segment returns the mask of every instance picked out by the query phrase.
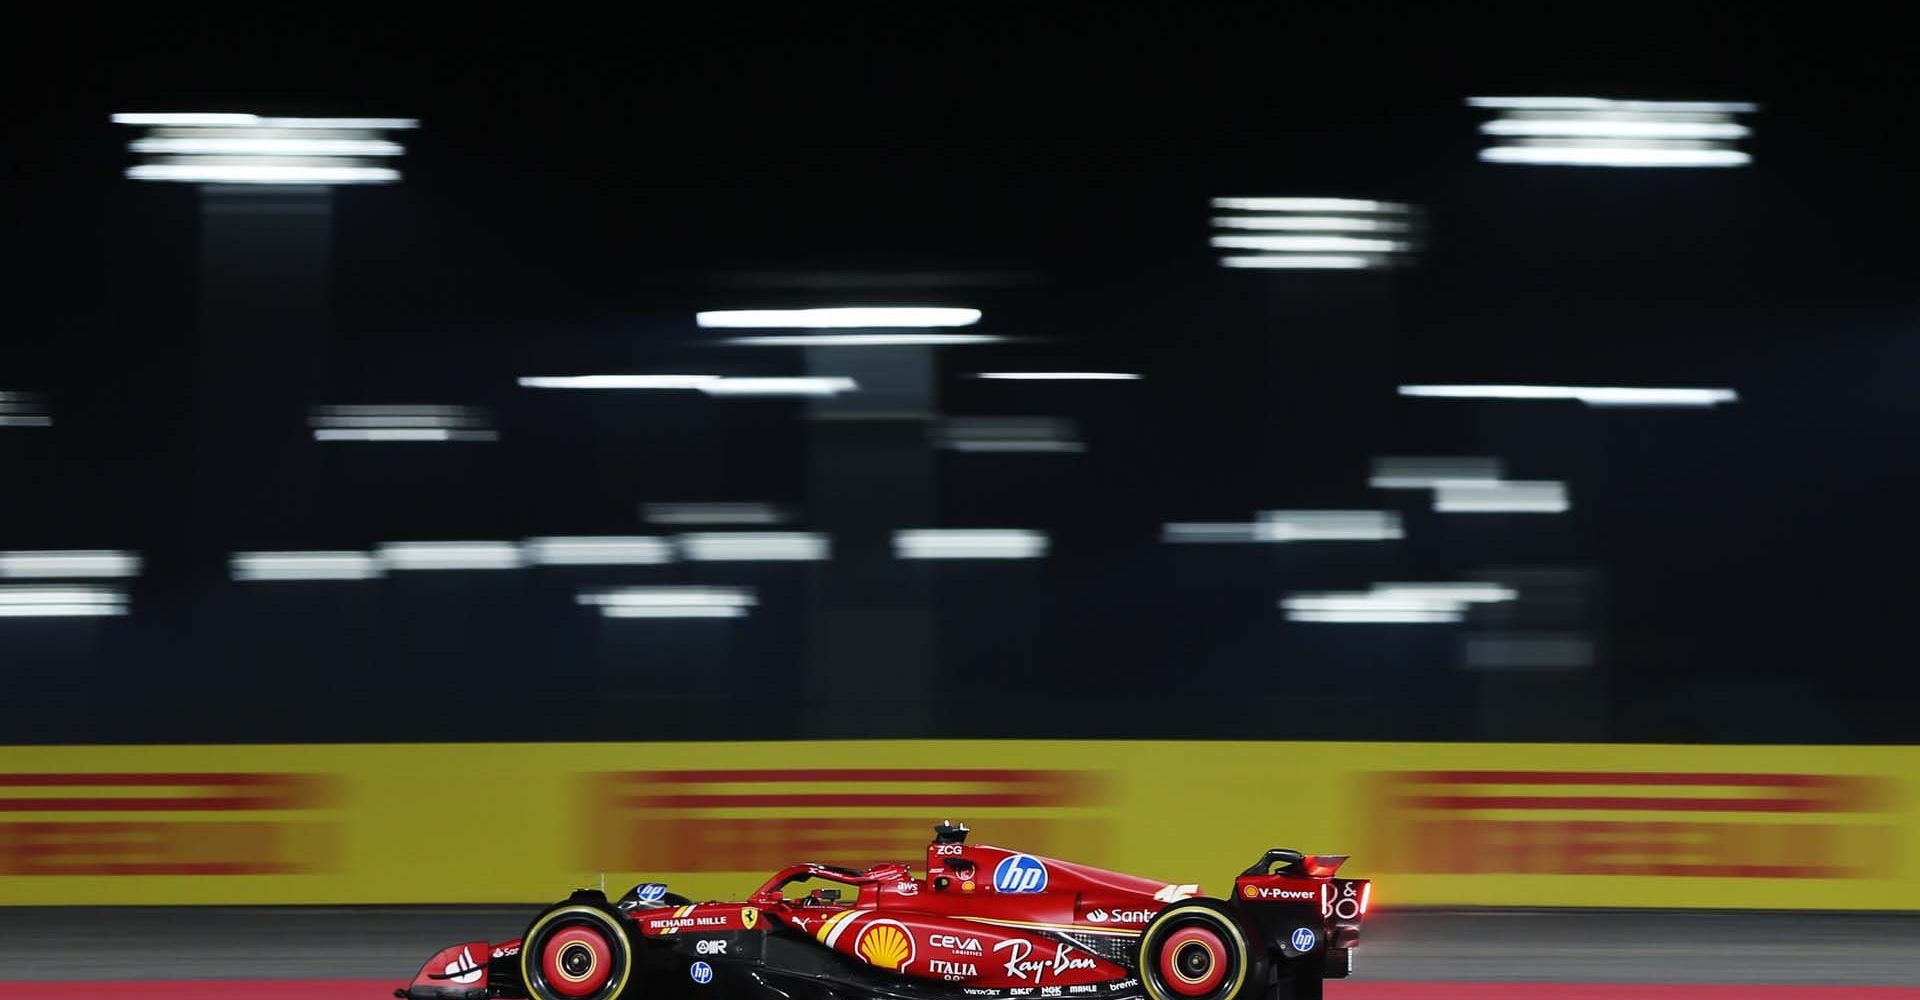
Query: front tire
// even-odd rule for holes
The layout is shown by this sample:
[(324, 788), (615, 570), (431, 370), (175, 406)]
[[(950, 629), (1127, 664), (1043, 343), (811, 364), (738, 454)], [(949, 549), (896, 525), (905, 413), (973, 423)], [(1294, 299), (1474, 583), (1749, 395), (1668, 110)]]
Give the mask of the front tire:
[(1252, 1000), (1265, 988), (1266, 961), (1250, 947), (1247, 933), (1225, 904), (1214, 899), (1197, 898), (1180, 901), (1159, 912), (1142, 931), (1137, 959), (1140, 980), (1150, 1000)]
[(615, 1000), (626, 995), (635, 966), (635, 948), (627, 918), (601, 899), (577, 897), (548, 908), (535, 918), (524, 935), (520, 953), (521, 977), (529, 996), (535, 1000)]

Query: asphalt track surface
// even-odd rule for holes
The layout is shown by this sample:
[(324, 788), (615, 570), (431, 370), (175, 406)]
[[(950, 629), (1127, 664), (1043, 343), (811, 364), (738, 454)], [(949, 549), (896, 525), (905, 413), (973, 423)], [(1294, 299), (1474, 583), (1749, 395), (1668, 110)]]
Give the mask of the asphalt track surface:
[[(1711, 998), (1725, 996), (1920, 996), (1920, 990), (1808, 990), (1812, 986), (1920, 987), (1920, 915), (1600, 911), (1424, 911), (1375, 914), (1369, 921), (1353, 981), (1329, 985), (1329, 996), (1517, 997), (1522, 996)], [(537, 907), (87, 908), (0, 908), (0, 1000), (29, 997), (131, 996), (358, 995), (373, 981), (395, 986), (409, 978), (434, 950), (463, 940), (516, 938)], [(283, 994), (267, 981), (311, 980), (308, 991)], [(1668, 989), (1643, 984), (1719, 984), (1736, 990)], [(1490, 984), (1596, 984), (1551, 991)], [(1800, 989), (1754, 989), (1761, 983)]]

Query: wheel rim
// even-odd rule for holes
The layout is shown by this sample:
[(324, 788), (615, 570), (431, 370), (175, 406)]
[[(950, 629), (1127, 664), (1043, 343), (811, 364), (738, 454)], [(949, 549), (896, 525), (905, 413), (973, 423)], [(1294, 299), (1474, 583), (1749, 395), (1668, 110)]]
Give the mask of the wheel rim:
[(604, 987), (613, 972), (613, 956), (611, 946), (603, 934), (591, 927), (576, 925), (560, 929), (547, 938), (541, 949), (541, 971), (548, 987), (555, 993), (567, 997), (590, 997)]
[(1189, 926), (1170, 933), (1159, 950), (1158, 969), (1162, 982), (1172, 991), (1186, 997), (1202, 997), (1217, 989), (1226, 976), (1228, 966), (1226, 945), (1218, 935), (1205, 927)]

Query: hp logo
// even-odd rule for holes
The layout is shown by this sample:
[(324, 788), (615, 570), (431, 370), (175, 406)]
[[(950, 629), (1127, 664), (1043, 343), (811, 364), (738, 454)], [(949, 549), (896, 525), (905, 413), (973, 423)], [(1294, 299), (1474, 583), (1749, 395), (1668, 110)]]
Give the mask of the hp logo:
[(1306, 927), (1298, 927), (1291, 935), (1290, 942), (1295, 950), (1301, 952), (1309, 952), (1314, 948), (1317, 939), (1314, 931)]
[(1028, 855), (1014, 854), (1002, 860), (995, 868), (993, 884), (996, 891), (1002, 893), (1033, 893), (1045, 891), (1048, 881), (1048, 873), (1043, 863)]
[(714, 976), (713, 966), (704, 961), (696, 961), (691, 966), (689, 972), (691, 978), (696, 984), (705, 985), (711, 982)]

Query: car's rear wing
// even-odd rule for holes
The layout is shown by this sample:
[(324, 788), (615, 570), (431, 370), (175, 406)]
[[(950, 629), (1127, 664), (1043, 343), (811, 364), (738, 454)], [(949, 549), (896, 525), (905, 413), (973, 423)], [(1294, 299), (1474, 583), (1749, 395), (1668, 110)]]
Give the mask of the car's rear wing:
[(1325, 878), (1333, 876), (1341, 865), (1349, 859), (1349, 855), (1311, 855), (1289, 849), (1271, 848), (1265, 852), (1261, 859), (1246, 869), (1241, 875), (1249, 876), (1285, 875), (1310, 878)]

